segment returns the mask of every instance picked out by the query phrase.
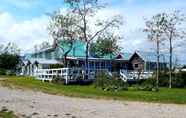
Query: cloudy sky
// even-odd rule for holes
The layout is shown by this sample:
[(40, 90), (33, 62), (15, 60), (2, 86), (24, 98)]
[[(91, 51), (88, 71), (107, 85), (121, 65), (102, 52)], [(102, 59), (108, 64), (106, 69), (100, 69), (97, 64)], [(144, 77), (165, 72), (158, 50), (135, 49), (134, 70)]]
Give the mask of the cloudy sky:
[[(21, 48), (23, 52), (32, 49), (33, 45), (38, 44), (44, 41), (51, 41), (48, 35), (47, 28), (49, 18), (46, 14), (54, 11), (64, 7), (62, 0), (0, 0), (0, 44), (4, 44), (8, 42), (14, 42)], [(147, 41), (146, 37), (142, 30), (144, 26), (144, 18), (149, 18), (153, 15), (160, 12), (171, 12), (174, 10), (180, 10), (186, 13), (186, 0), (100, 0), (108, 3), (108, 7), (99, 12), (99, 17), (108, 16), (119, 14), (123, 16), (124, 20), (124, 24), (121, 28), (121, 32), (124, 39), (120, 41), (120, 44), (123, 48), (123, 50), (128, 51), (142, 50), (151, 51), (154, 45)], [(186, 53), (185, 55), (186, 48), (176, 48), (175, 51), (179, 58), (180, 62), (186, 62)]]

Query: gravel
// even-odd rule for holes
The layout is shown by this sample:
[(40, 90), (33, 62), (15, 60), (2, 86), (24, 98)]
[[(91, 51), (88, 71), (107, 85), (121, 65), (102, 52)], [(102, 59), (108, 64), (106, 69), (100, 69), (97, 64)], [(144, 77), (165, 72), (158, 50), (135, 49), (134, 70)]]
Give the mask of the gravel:
[(64, 96), (50, 95), (44, 93), (31, 91), (28, 90), (12, 89), (1, 87), (0, 88), (0, 109), (2, 108), (6, 108), (15, 112), (19, 117), (24, 118), (185, 118), (186, 116), (186, 105), (165, 104), (153, 103), (133, 102), (125, 101), (103, 100), (87, 99), (77, 98), (73, 98)]

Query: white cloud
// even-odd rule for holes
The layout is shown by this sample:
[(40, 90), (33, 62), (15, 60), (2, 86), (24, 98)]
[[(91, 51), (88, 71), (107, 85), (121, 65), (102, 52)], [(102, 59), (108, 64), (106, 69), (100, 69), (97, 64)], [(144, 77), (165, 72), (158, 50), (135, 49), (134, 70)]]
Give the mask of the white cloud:
[[(167, 11), (169, 12), (175, 9), (180, 9), (184, 11), (186, 11), (186, 10), (182, 8), (186, 8), (186, 4), (180, 0), (181, 2), (175, 2), (177, 0), (171, 0), (174, 1), (174, 2), (170, 2), (166, 4), (155, 4), (152, 8), (152, 6), (143, 6), (138, 5), (136, 6), (132, 6), (132, 4), (136, 0), (126, 0), (131, 4), (127, 6), (127, 5), (123, 4), (126, 2), (121, 2), (120, 7), (116, 6), (110, 6), (98, 12), (98, 15), (95, 17), (106, 18), (113, 16), (117, 14), (121, 14), (123, 16), (124, 20), (124, 24), (121, 28), (121, 32), (124, 37), (124, 39), (120, 41), (120, 45), (124, 48), (124, 52), (126, 50), (128, 51), (143, 50), (147, 51), (151, 49), (154, 45), (152, 43), (148, 42), (145, 35), (142, 31), (142, 29), (144, 26), (144, 18), (148, 18), (157, 13)], [(21, 22), (14, 19), (14, 18), (15, 17), (8, 13), (4, 13), (0, 15), (0, 43), (12, 41), (18, 44), (22, 49), (26, 50), (32, 48), (33, 45), (41, 43), (43, 41), (49, 40), (48, 32), (47, 32), (46, 28), (48, 23), (48, 19), (46, 16), (42, 16), (28, 20), (22, 21)], [(17, 4), (17, 6), (28, 7), (32, 0), (27, 1), (28, 0), (21, 0), (19, 1), (24, 1), (22, 5), (22, 2), (15, 2), (18, 0), (9, 0), (8, 1), (13, 3), (11, 4)], [(186, 60), (185, 58), (186, 56), (185, 54), (183, 54), (185, 49), (183, 48), (178, 48), (180, 49), (176, 50), (178, 52), (179, 56), (182, 60)], [(110, 0), (108, 1), (112, 1), (114, 0)]]
[[(123, 40), (118, 43), (123, 47), (124, 51), (128, 51), (132, 52), (136, 50), (151, 51), (155, 51), (155, 44), (149, 41), (148, 40), (145, 33), (142, 32), (142, 28), (143, 29), (145, 25), (145, 21), (144, 18), (149, 18), (158, 13), (163, 12), (171, 12), (176, 9), (178, 10), (182, 10), (183, 13), (186, 9), (182, 9), (185, 8), (186, 8), (186, 4), (183, 4), (183, 1), (177, 2), (173, 0), (173, 2), (171, 2), (168, 4), (162, 4), (151, 6), (139, 6), (131, 7), (133, 6), (127, 7), (110, 7), (103, 11), (102, 10), (102, 14), (99, 16), (103, 15), (102, 18), (105, 14), (105, 16), (110, 16), (114, 14), (121, 14), (124, 18), (124, 24), (121, 28), (122, 36), (123, 34), (124, 38)], [(178, 49), (175, 49), (175, 54), (177, 54), (178, 58), (181, 63), (186, 63), (186, 56), (184, 52), (185, 52), (186, 48), (184, 47), (178, 47)], [(129, 1), (127, 2), (133, 2), (133, 0)], [(124, 3), (123, 5), (119, 5), (121, 6), (125, 6)], [(166, 50), (168, 53), (168, 48)]]
[(37, 3), (38, 0), (1, 0), (4, 1), (7, 3), (19, 8), (30, 8), (36, 3)]
[(11, 14), (7, 13), (2, 13), (0, 16), (0, 28), (1, 26), (0, 33), (0, 43), (4, 43), (13, 42), (17, 44), (23, 51), (30, 49), (36, 44), (39, 44), (44, 41), (48, 41), (49, 39), (47, 28), (48, 22), (48, 17), (44, 16), (43, 16), (36, 18), (32, 18), (31, 20), (27, 20), (20, 22), (14, 19), (14, 18)]

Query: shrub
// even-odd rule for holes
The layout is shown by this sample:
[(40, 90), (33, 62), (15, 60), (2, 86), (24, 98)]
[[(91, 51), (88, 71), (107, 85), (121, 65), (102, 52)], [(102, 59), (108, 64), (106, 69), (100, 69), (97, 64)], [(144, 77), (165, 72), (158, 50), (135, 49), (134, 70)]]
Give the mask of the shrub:
[(1, 69), (0, 67), (0, 75), (6, 75), (6, 70), (5, 69)]
[[(184, 72), (179, 72), (177, 73), (173, 73), (172, 76), (172, 87), (175, 88), (182, 88), (186, 85), (185, 80), (186, 82), (186, 73)], [(166, 73), (161, 73), (160, 77), (160, 81), (159, 84), (160, 82), (160, 86), (164, 87), (168, 87), (169, 85), (169, 73), (168, 72)]]
[(64, 84), (64, 81), (58, 76), (57, 76), (52, 79), (52, 83), (63, 84)]
[(16, 76), (15, 72), (8, 70), (6, 71), (6, 75), (11, 76)]
[[(175, 88), (181, 88), (186, 87), (186, 72), (180, 72), (176, 73), (173, 73), (172, 76), (172, 87)], [(159, 86), (162, 87), (168, 87), (169, 85), (169, 73), (167, 72), (161, 72), (159, 78)], [(148, 85), (153, 85), (154, 87), (155, 83), (155, 80), (156, 82), (155, 75), (153, 78), (149, 79), (144, 82), (143, 81), (143, 86)]]
[(119, 78), (117, 77), (119, 76), (110, 76), (106, 73), (104, 72), (99, 73), (97, 74), (95, 83), (94, 83), (96, 88), (100, 88), (105, 91), (114, 91), (116, 92), (122, 90), (128, 90), (128, 84)]
[(177, 88), (184, 88), (185, 84), (186, 77), (184, 75), (186, 74), (184, 72), (180, 72), (178, 73), (173, 73), (172, 83), (172, 87)]
[(17, 65), (19, 64), (20, 60), (19, 56), (17, 55), (16, 55), (5, 53), (1, 54), (0, 55), (0, 68), (2, 68), (8, 70), (15, 70)]
[(95, 85), (95, 87), (99, 87), (104, 89), (105, 88), (107, 87), (107, 84), (109, 84), (109, 80), (111, 77), (107, 74), (103, 72), (101, 72), (96, 75), (96, 79), (94, 83)]
[(141, 84), (143, 85), (147, 85), (156, 86), (156, 79), (152, 78), (146, 80)]
[(153, 78), (149, 78), (151, 79), (148, 79), (143, 82), (142, 83), (139, 87), (138, 90), (149, 91), (158, 91), (158, 89), (156, 87), (156, 80)]
[(52, 64), (51, 66), (50, 64), (50, 69), (57, 68), (63, 68), (64, 66), (60, 64)]
[(186, 87), (186, 72), (178, 72), (180, 73), (179, 78), (182, 78), (183, 80), (184, 87)]

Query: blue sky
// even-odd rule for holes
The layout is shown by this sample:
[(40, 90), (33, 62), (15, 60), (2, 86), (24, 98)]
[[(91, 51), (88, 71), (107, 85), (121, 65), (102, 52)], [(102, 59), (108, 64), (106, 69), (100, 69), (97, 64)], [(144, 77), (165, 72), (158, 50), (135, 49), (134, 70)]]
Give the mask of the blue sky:
[[(14, 42), (24, 51), (31, 49), (34, 45), (39, 44), (44, 41), (51, 41), (51, 39), (48, 35), (48, 33), (46, 29), (48, 24), (48, 17), (45, 13), (51, 13), (56, 10), (64, 8), (63, 0), (0, 0), (0, 45), (9, 42)], [(124, 50), (128, 51), (143, 50), (151, 50), (151, 47), (155, 45), (148, 42), (144, 34), (141, 30), (144, 26), (144, 18), (148, 18), (157, 13), (162, 12), (171, 12), (176, 9), (186, 13), (186, 0), (100, 0), (100, 2), (107, 2), (108, 6), (99, 13), (99, 17), (107, 16), (111, 16), (117, 14), (121, 14), (124, 18), (124, 24), (121, 28), (121, 32), (124, 38), (124, 39), (120, 41), (120, 45), (122, 46)], [(186, 59), (186, 54), (183, 54), (186, 49), (180, 48), (175, 49), (175, 50), (182, 62)]]
[(1, 0), (0, 3), (0, 11), (5, 11), (10, 13), (14, 15), (17, 19), (22, 20), (29, 19), (35, 17), (39, 17), (41, 15), (45, 14), (49, 12), (51, 12), (59, 8), (63, 7), (63, 1), (61, 0)]
[[(23, 20), (28, 19), (33, 17), (37, 17), (46, 13), (51, 12), (55, 10), (63, 7), (63, 0), (1, 0), (0, 3), (0, 11), (3, 11), (8, 12), (14, 15), (14, 17), (20, 20)], [(107, 4), (108, 3), (110, 7), (125, 8), (123, 7), (127, 8), (132, 9), (130, 10), (137, 8), (142, 8), (146, 7), (150, 9), (153, 7), (160, 8), (160, 9), (164, 7), (169, 8), (173, 8), (185, 9), (186, 3), (186, 1), (184, 0), (107, 0)], [(105, 0), (101, 0), (104, 1), (105, 3)]]

